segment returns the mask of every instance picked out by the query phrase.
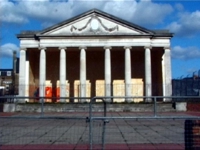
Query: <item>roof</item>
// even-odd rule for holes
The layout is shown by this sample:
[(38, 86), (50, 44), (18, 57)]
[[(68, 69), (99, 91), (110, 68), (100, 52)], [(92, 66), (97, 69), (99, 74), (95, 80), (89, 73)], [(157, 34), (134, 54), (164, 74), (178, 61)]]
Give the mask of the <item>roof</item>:
[(66, 24), (68, 24), (79, 19), (94, 13), (97, 15), (105, 17), (120, 23), (130, 27), (134, 28), (152, 36), (158, 36), (171, 37), (174, 35), (168, 31), (170, 30), (150, 30), (140, 26), (127, 21), (112, 15), (104, 12), (97, 9), (93, 9), (86, 12), (76, 16), (70, 19), (64, 21), (52, 26), (40, 31), (21, 31), (21, 33), (16, 36), (19, 38), (36, 38), (41, 35), (45, 33), (60, 27)]

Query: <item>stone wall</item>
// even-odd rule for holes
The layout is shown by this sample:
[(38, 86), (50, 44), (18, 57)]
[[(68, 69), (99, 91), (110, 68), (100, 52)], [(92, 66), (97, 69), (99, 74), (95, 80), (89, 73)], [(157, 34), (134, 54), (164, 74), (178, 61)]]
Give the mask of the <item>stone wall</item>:
[[(71, 104), (67, 103), (65, 104), (57, 103), (55, 104), (44, 104), (44, 112), (89, 112), (89, 103), (79, 104), (81, 103), (77, 103)], [(153, 109), (153, 104), (108, 104), (107, 107), (107, 111), (110, 112), (153, 112), (154, 108)], [(4, 106), (4, 112), (41, 112), (41, 104), (38, 103), (34, 104), (35, 103), (13, 104), (5, 103)], [(161, 104), (157, 104), (157, 111), (159, 112), (176, 111), (172, 106), (172, 104), (168, 103), (165, 103)], [(93, 104), (92, 106), (92, 110), (95, 112), (103, 112), (104, 108), (102, 103), (98, 103), (100, 104)]]

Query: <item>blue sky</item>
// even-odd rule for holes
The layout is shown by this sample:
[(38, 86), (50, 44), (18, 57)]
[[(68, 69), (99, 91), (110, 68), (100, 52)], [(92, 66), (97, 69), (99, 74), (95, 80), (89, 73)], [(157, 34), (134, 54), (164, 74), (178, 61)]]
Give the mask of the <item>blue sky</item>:
[(15, 36), (22, 30), (41, 30), (60, 22), (66, 20), (79, 14), (94, 8), (101, 10), (133, 23), (149, 29), (167, 29), (175, 35), (171, 40), (171, 49), (172, 71), (172, 77), (175, 78), (190, 76), (197, 73), (200, 68), (200, 0), (134, 0), (63, 0), (0, 0), (0, 65), (0, 69), (12, 68), (12, 52), (15, 51), (19, 52), (19, 41)]

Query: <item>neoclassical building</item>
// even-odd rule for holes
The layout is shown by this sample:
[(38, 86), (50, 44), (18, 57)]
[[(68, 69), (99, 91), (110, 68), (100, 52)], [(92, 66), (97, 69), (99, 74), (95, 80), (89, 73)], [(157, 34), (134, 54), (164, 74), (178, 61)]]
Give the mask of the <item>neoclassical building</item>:
[[(87, 100), (79, 97), (110, 96), (120, 97), (123, 96), (129, 97), (136, 96), (171, 96), (172, 92), (171, 81), (170, 38), (174, 35), (167, 30), (149, 30), (116, 17), (101, 11), (94, 9), (65, 21), (48, 28), (41, 31), (23, 31), (17, 36), (20, 41), (20, 61), (19, 84), (19, 96), (32, 96), (38, 87), (40, 97), (50, 97), (46, 100), (52, 101), (51, 97), (57, 97), (60, 102), (69, 101), (77, 102), (81, 101), (83, 102)], [(117, 101), (132, 101), (133, 99), (127, 98), (121, 99), (116, 98), (108, 100)], [(59, 100), (59, 97), (77, 97), (77, 99), (70, 99), (68, 98)], [(134, 99), (134, 101), (148, 100), (149, 99), (138, 99)]]

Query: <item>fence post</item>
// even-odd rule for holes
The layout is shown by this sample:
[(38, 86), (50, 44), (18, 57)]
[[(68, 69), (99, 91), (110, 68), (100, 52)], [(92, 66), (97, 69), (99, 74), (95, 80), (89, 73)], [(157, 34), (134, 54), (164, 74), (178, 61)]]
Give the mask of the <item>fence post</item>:
[(44, 114), (44, 97), (42, 97), (41, 102), (41, 116), (45, 115)]
[(154, 117), (157, 117), (157, 99), (158, 98), (154, 97)]
[(95, 98), (93, 98), (95, 97), (91, 98), (89, 106), (89, 119), (88, 117), (89, 125), (89, 140), (90, 150), (92, 150), (92, 137), (93, 139), (92, 134), (92, 121), (93, 123), (92, 116), (92, 104)]
[[(103, 120), (103, 126), (102, 139), (102, 150), (104, 150), (105, 146), (105, 136), (106, 124), (107, 122), (104, 118)], [(104, 117), (108, 116), (107, 115), (107, 107), (106, 103), (107, 105), (106, 101), (103, 101), (104, 105)]]

